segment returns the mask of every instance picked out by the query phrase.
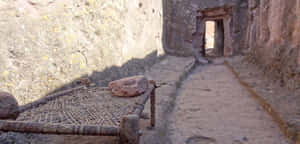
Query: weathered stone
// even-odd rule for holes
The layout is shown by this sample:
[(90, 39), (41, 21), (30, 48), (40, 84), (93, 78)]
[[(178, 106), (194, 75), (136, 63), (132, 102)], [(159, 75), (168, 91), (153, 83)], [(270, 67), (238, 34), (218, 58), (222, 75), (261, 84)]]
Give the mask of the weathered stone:
[(228, 56), (241, 52), (245, 47), (245, 43), (247, 28), (248, 19), (247, 14), (247, 0), (221, 0), (223, 1), (215, 0), (202, 0), (184, 1), (170, 0), (166, 2), (168, 7), (166, 10), (166, 17), (170, 17), (170, 19), (165, 19), (166, 34), (167, 40), (166, 42), (169, 48), (167, 51), (170, 53), (178, 55), (189, 56), (193, 55), (192, 46), (188, 41), (193, 39), (192, 34), (196, 31), (197, 23), (197, 11), (202, 11), (205, 18), (209, 17), (210, 18), (205, 20), (219, 20), (223, 19), (224, 23), (224, 41), (225, 55)]
[(135, 96), (139, 95), (145, 92), (148, 88), (148, 81), (146, 77), (142, 76), (132, 76), (134, 77), (129, 77), (114, 81), (110, 82), (109, 84), (109, 88), (113, 95), (116, 96), (128, 97)]
[[(36, 100), (58, 89), (62, 88), (72, 87), (76, 79), (89, 76), (90, 80), (98, 85), (102, 86), (113, 80), (127, 76), (141, 73), (155, 62), (156, 56), (164, 54), (162, 43), (162, 35), (163, 7), (162, 2), (158, 1), (149, 0), (130, 2), (120, 1), (86, 0), (76, 0), (72, 1), (66, 0), (18, 0), (14, 1), (0, 1), (0, 25), (1, 29), (0, 38), (1, 43), (0, 54), (0, 83), (1, 90), (12, 92), (20, 105)], [(88, 84), (85, 80), (78, 84)], [(154, 9), (155, 13), (151, 13)], [(141, 6), (139, 9), (139, 2)]]
[(248, 15), (249, 19), (248, 26), (248, 32), (246, 41), (249, 51), (251, 55), (250, 60), (261, 66), (269, 76), (271, 76), (279, 82), (283, 82), (285, 87), (286, 86), (292, 89), (298, 89), (300, 84), (300, 76), (297, 74), (300, 62), (299, 59), (300, 48), (299, 50), (300, 38), (299, 40), (300, 33), (299, 29), (300, 25), (300, 17), (298, 16), (300, 11), (300, 1), (294, 0), (285, 1), (283, 0), (276, 1), (264, 0), (248, 0)]
[(0, 92), (0, 119), (16, 119), (18, 117), (19, 113), (19, 107), (17, 102), (15, 98), (11, 94), (4, 92)]

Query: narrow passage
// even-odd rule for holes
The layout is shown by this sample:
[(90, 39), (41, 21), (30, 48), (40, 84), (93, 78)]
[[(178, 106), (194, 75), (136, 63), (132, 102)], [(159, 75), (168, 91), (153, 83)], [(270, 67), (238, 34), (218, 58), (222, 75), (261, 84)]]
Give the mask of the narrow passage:
[(289, 142), (280, 131), (279, 127), (273, 122), (271, 118), (239, 83), (230, 71), (223, 65), (209, 65), (200, 67), (184, 81), (182, 87), (176, 100), (176, 105), (170, 118), (169, 133), (169, 137), (173, 144), (288, 144)]

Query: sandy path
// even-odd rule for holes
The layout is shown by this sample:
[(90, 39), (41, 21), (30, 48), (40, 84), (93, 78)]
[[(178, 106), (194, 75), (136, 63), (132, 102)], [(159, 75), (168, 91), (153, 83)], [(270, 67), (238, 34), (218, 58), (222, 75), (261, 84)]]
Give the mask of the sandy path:
[(176, 100), (176, 105), (170, 119), (170, 124), (169, 128), (170, 138), (173, 144), (287, 144), (289, 143), (280, 131), (277, 125), (272, 121), (270, 116), (259, 106), (245, 89), (240, 86), (238, 82), (228, 69), (223, 65), (210, 65), (200, 67), (184, 82)]

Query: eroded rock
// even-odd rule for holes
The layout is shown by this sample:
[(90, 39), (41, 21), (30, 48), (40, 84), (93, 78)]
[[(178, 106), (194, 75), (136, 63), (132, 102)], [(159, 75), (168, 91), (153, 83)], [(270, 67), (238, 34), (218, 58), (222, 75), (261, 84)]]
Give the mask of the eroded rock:
[(0, 92), (0, 119), (16, 119), (18, 117), (19, 113), (19, 107), (17, 102), (15, 98), (10, 94), (6, 92)]
[(114, 81), (110, 82), (109, 84), (109, 88), (111, 92), (114, 96), (128, 97), (137, 96), (145, 92), (148, 88), (148, 81), (146, 77), (142, 76), (132, 76), (134, 77), (129, 77)]

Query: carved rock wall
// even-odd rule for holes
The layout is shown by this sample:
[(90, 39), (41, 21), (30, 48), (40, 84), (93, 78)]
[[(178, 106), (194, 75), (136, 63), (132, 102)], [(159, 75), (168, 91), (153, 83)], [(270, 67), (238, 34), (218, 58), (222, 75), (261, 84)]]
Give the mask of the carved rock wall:
[(265, 71), (269, 75), (274, 76), (277, 80), (281, 80), (281, 83), (287, 86), (292, 89), (299, 88), (300, 80), (300, 46), (300, 38), (299, 40), (300, 32), (299, 30), (300, 26), (300, 1), (296, 0), (278, 0), (274, 1), (270, 0), (249, 0), (249, 6), (248, 11), (249, 23), (247, 37), (247, 46), (251, 52), (252, 56), (256, 61)]
[(44, 0), (1, 0), (0, 3), (0, 67), (0, 89), (11, 93), (16, 97), (20, 104), (24, 104), (37, 99), (54, 90), (72, 82), (75, 79), (85, 76), (90, 76), (96, 82), (101, 84), (120, 77), (135, 74), (140, 72), (153, 63), (158, 53), (160, 56), (164, 53), (162, 49), (162, 2), (154, 0)]
[(192, 33), (195, 32), (196, 26), (196, 15), (197, 10), (204, 10), (209, 8), (224, 7), (233, 7), (233, 10), (229, 26), (229, 32), (225, 33), (231, 37), (232, 49), (233, 53), (240, 53), (244, 50), (245, 46), (246, 37), (247, 29), (247, 0), (192, 0), (188, 1), (182, 0), (170, 0), (166, 2), (167, 11), (166, 9), (166, 15), (164, 21), (165, 24), (164, 27), (166, 31), (165, 35), (166, 39), (167, 47), (165, 48), (168, 53), (176, 55), (188, 56), (193, 54), (191, 50), (192, 45), (187, 41), (191, 40)]

